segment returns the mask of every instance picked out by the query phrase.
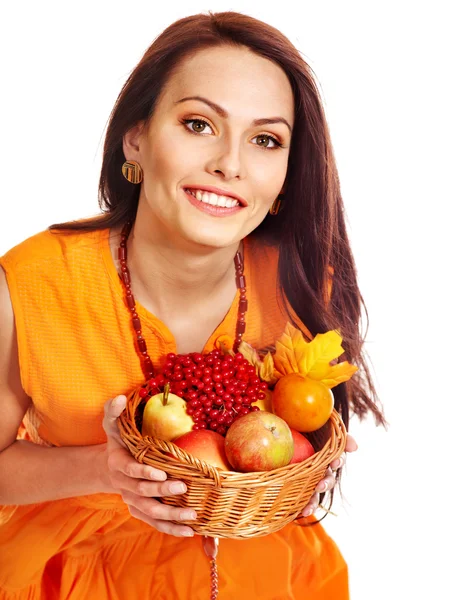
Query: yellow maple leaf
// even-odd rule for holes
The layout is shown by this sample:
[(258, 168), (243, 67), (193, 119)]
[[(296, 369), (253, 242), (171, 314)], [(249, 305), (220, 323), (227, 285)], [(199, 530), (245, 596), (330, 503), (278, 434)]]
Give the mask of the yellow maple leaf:
[(296, 373), (300, 372), (299, 366), (302, 355), (308, 344), (304, 338), (302, 332), (289, 323), (287, 323), (285, 330), (280, 338), (276, 343), (276, 350), (273, 358), (277, 377), (278, 378), (289, 373)]
[(354, 373), (358, 371), (358, 366), (352, 365), (346, 361), (345, 361), (332, 366), (331, 365), (328, 375), (320, 380), (320, 381), (330, 389), (343, 382), (348, 381), (352, 377)]
[(298, 373), (304, 377), (320, 381), (330, 388), (350, 379), (359, 368), (351, 365), (346, 361), (338, 364), (329, 364), (343, 354), (342, 339), (338, 331), (330, 331), (323, 334), (317, 334), (309, 343), (303, 336), (302, 332), (288, 322), (284, 332), (276, 344), (276, 351), (273, 359), (275, 367), (274, 375), (277, 379), (290, 373)]
[(345, 352), (341, 345), (342, 339), (337, 331), (330, 331), (323, 334), (317, 334), (312, 341), (308, 343), (301, 357), (299, 364), (299, 371), (306, 377), (315, 367), (319, 368), (322, 363), (328, 363), (337, 358)]

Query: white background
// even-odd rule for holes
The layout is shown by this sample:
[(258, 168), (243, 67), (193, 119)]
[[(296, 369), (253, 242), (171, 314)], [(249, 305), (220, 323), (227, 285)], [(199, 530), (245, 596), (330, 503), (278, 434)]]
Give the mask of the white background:
[(351, 431), (359, 443), (359, 451), (349, 456), (343, 484), (344, 500), (334, 503), (339, 517), (328, 516), (323, 523), (339, 545), (349, 565), (352, 600), (450, 598), (447, 577), (449, 522), (445, 488), (448, 484), (446, 437), (449, 429), (448, 354), (448, 279), (447, 220), (449, 216), (449, 68), (448, 21), (444, 17), (444, 2), (397, 2), (298, 1), (294, 3), (188, 1), (178, 4), (143, 1), (40, 2), (16, 0), (2, 5), (0, 38), (2, 91), (0, 98), (1, 166), (0, 253), (52, 223), (97, 213), (97, 188), (104, 130), (111, 108), (128, 74), (157, 34), (178, 18), (206, 10), (237, 10), (269, 22), (288, 36), (311, 65), (319, 81), (335, 149), (362, 294), (368, 306), (370, 324), (366, 347), (390, 426), (387, 433), (370, 419), (362, 425), (352, 419)]

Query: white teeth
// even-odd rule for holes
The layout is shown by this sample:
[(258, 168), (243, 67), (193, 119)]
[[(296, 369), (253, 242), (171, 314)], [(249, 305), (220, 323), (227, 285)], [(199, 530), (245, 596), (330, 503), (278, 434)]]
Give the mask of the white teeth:
[(186, 190), (186, 191), (196, 197), (200, 201), (211, 205), (216, 206), (231, 208), (238, 206), (239, 205), (239, 201), (226, 196), (218, 196), (217, 194), (199, 190), (192, 191), (194, 190)]

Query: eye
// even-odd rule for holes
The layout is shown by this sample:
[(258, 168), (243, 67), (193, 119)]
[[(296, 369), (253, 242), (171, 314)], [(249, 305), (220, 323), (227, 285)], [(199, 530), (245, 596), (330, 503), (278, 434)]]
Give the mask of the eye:
[(207, 121), (200, 119), (185, 119), (181, 122), (187, 126), (187, 125), (192, 123), (193, 125), (193, 130), (189, 127), (187, 127), (188, 130), (195, 133), (203, 133), (203, 131), (202, 127), (207, 126), (211, 128), (211, 126)]
[[(187, 128), (191, 133), (203, 134), (205, 126), (212, 128), (212, 126), (206, 121), (202, 119), (183, 119), (182, 122)], [(264, 134), (259, 134), (254, 138), (260, 138), (264, 140), (268, 143), (272, 142), (274, 144), (271, 146), (257, 143), (256, 145), (260, 147), (265, 149), (274, 150), (284, 146), (274, 137), (268, 134), (262, 133)], [(187, 126), (192, 124), (192, 128)]]
[(275, 144), (272, 146), (267, 146), (259, 144), (256, 144), (261, 147), (269, 149), (275, 149), (281, 147), (282, 147), (282, 145), (277, 139), (270, 135), (266, 134), (260, 134), (255, 138), (262, 138), (268, 141), (271, 141)]

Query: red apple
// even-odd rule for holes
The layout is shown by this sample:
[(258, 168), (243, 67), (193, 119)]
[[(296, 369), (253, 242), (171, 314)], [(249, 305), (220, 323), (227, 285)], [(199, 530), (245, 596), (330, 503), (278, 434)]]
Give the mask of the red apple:
[(224, 445), (225, 441), (223, 436), (211, 430), (206, 430), (194, 430), (186, 433), (173, 441), (174, 444), (207, 463), (223, 470), (232, 470), (226, 457)]
[(312, 445), (306, 437), (290, 427), (294, 442), (294, 454), (290, 463), (291, 464), (301, 462), (305, 460), (309, 457), (313, 455), (315, 451)]
[(290, 428), (281, 418), (267, 411), (255, 411), (242, 416), (235, 420), (228, 430), (225, 439), (225, 450), (227, 458), (234, 469), (241, 472), (267, 471), (287, 465), (292, 458), (294, 450), (294, 443)]

